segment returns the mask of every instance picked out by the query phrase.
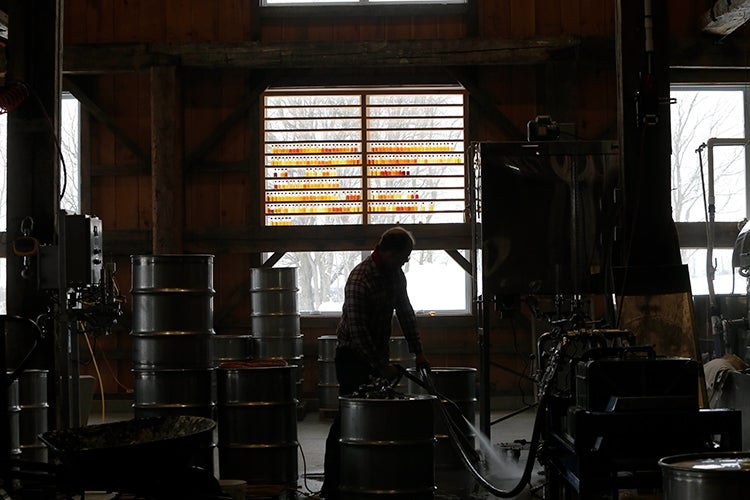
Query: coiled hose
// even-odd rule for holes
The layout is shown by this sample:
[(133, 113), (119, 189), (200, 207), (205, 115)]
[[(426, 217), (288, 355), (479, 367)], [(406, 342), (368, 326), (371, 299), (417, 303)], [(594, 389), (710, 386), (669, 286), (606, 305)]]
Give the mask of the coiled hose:
[(522, 476), (517, 485), (510, 490), (502, 490), (490, 483), (475, 466), (478, 456), (475, 450), (469, 446), (468, 442), (459, 425), (454, 419), (444, 402), (454, 408), (459, 415), (466, 420), (455, 403), (438, 392), (431, 380), (429, 369), (419, 368), (420, 378), (407, 372), (403, 367), (399, 367), (402, 374), (423, 388), (430, 394), (439, 398), (441, 402), (439, 406), (454, 447), (470, 472), (484, 489), (495, 496), (503, 498), (512, 498), (521, 493), (530, 482), (540, 440), (545, 411), (548, 398), (545, 390), (541, 394), (534, 422), (529, 453)]

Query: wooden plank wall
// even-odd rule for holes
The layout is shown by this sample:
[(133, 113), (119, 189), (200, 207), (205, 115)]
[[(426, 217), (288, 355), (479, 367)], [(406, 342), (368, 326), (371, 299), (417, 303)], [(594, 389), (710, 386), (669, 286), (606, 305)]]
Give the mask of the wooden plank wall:
[[(476, 0), (478, 26), (470, 26), (471, 15), (366, 16), (261, 17), (255, 0), (168, 0), (161, 2), (142, 0), (66, 0), (63, 38), (66, 44), (92, 44), (116, 42), (191, 42), (259, 40), (266, 43), (297, 41), (345, 41), (459, 38), (475, 33), (484, 38), (507, 38), (564, 35), (614, 37), (614, 1), (576, 0)], [(613, 60), (574, 67), (501, 66), (481, 66), (469, 71), (481, 94), (523, 134), (526, 122), (558, 102), (558, 121), (575, 123), (577, 136), (586, 139), (612, 139), (616, 138), (617, 95)], [(232, 228), (250, 231), (262, 220), (258, 192), (261, 173), (257, 148), (259, 119), (256, 107), (185, 175), (185, 230)], [(147, 165), (102, 124), (92, 119), (88, 137), (82, 139), (91, 161), (91, 213), (100, 216), (106, 230), (134, 230), (151, 228), (151, 181)], [(181, 72), (184, 103), (184, 156), (188, 158), (241, 101), (248, 91), (249, 72), (185, 70)], [(150, 157), (149, 76), (147, 71), (86, 76), (92, 98), (125, 133)], [(249, 266), (259, 263), (258, 256), (227, 252), (215, 255), (215, 326), (218, 333), (249, 334)], [(436, 366), (477, 366), (477, 341), (472, 318), (421, 318), (426, 348)], [(531, 324), (528, 313), (523, 313), (511, 324), (501, 323), (493, 334), (493, 360), (516, 372), (527, 371)], [(115, 334), (96, 343), (107, 357), (120, 383), (104, 374), (104, 387), (107, 394), (123, 394), (132, 384), (128, 333), (130, 310)], [(317, 379), (317, 337), (334, 333), (335, 317), (303, 320), (306, 397), (315, 398)], [(470, 140), (513, 140), (484, 107), (474, 103), (471, 109)], [(494, 395), (518, 397), (519, 376), (506, 370), (494, 370), (492, 377)], [(679, 24), (686, 32), (696, 29), (689, 21), (704, 2), (670, 0), (679, 7)], [(118, 265), (119, 285), (127, 296), (130, 289), (130, 260), (128, 255), (109, 255)], [(529, 384), (522, 384), (526, 395), (532, 394)], [(229, 165), (246, 165), (246, 170), (232, 169)]]

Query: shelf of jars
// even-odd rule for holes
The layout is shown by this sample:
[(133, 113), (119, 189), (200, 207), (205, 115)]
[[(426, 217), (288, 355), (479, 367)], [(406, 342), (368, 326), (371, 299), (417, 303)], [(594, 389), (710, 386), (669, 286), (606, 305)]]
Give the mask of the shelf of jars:
[[(330, 142), (272, 143), (267, 143), (265, 149), (266, 155), (292, 156), (307, 155), (341, 155), (362, 153), (360, 141), (334, 143)], [(404, 153), (411, 154), (446, 153), (463, 154), (465, 147), (464, 140), (436, 140), (432, 141), (413, 141), (409, 142), (399, 141), (371, 141), (367, 153)]]
[(265, 204), (266, 226), (296, 226), (338, 224), (358, 224), (362, 222), (363, 216), (367, 216), (369, 223), (390, 223), (463, 222), (463, 215), (465, 208), (465, 201), (461, 198), (445, 198), (448, 193), (431, 193), (432, 199), (418, 199), (415, 192), (402, 192), (402, 198), (388, 198), (396, 193), (372, 192), (369, 200), (327, 202), (321, 201), (307, 203), (290, 201)]
[(412, 155), (402, 154), (371, 154), (366, 157), (366, 164), (369, 166), (377, 166), (381, 165), (394, 166), (434, 165), (449, 165), (454, 164), (456, 165), (464, 163), (464, 157), (463, 153), (445, 154), (432, 154), (417, 153)]
[(290, 214), (288, 213), (282, 214), (266, 215), (265, 220), (266, 226), (312, 226), (352, 224), (362, 224), (363, 218), (363, 214), (361, 210), (358, 212), (339, 212), (301, 213)]
[(439, 141), (397, 142), (377, 142), (371, 141), (369, 149), (370, 153), (409, 153), (414, 154), (437, 153), (462, 153), (465, 148), (463, 141), (453, 141), (437, 140)]
[(360, 141), (347, 143), (346, 142), (336, 143), (325, 142), (317, 143), (287, 143), (275, 144), (271, 143), (267, 144), (265, 150), (266, 154), (277, 155), (287, 155), (330, 154), (360, 153)]

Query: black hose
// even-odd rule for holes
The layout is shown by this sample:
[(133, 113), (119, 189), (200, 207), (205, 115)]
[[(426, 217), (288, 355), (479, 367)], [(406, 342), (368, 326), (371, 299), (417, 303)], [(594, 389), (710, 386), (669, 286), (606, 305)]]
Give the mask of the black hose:
[[(476, 449), (467, 450), (467, 440), (459, 426), (450, 414), (444, 402), (456, 407), (455, 403), (438, 392), (435, 388), (429, 375), (429, 370), (420, 368), (422, 379), (407, 372), (402, 367), (402, 374), (426, 390), (430, 394), (439, 398), (441, 402), (440, 406), (442, 415), (448, 429), (453, 444), (467, 468), (484, 489), (496, 496), (503, 498), (511, 498), (517, 496), (530, 482), (541, 434), (544, 413), (547, 402), (546, 394), (542, 394), (538, 406), (533, 428), (529, 453), (524, 471), (518, 484), (510, 490), (502, 490), (491, 484), (473, 464), (477, 459)], [(460, 415), (471, 425), (465, 417)]]

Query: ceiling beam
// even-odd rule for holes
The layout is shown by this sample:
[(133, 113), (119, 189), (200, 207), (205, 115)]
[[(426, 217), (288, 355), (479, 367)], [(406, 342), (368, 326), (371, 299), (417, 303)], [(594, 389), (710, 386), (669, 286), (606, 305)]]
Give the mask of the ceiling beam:
[(750, 0), (717, 0), (709, 10), (704, 13), (702, 21), (703, 27), (703, 31), (724, 36), (728, 35), (747, 22), (750, 17)]
[(375, 41), (288, 42), (282, 43), (243, 42), (191, 43), (136, 43), (69, 45), (65, 47), (63, 55), (63, 72), (67, 74), (80, 73), (100, 73), (141, 70), (155, 65), (174, 64), (190, 68), (221, 69), (298, 68), (327, 68), (359, 66), (378, 67), (494, 65), (500, 64), (519, 65), (539, 64), (560, 56), (562, 52), (573, 53), (581, 44), (581, 39), (570, 36), (507, 39), (475, 39)]

